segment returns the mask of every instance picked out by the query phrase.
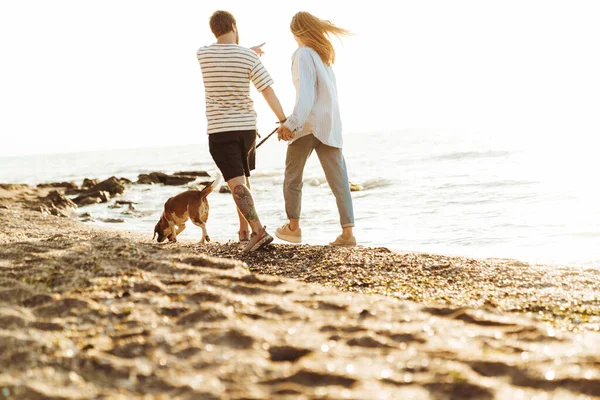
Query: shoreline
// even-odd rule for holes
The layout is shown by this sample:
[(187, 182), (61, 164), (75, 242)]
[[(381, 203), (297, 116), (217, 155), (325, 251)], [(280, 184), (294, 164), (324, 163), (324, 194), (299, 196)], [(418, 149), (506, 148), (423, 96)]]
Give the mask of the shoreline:
[[(392, 252), (400, 255), (409, 254), (432, 255), (474, 259), (479, 260), (488, 260), (502, 262), (511, 262), (550, 268), (596, 269), (596, 265), (592, 261), (579, 263), (575, 262), (545, 262), (537, 260), (527, 260), (527, 258), (495, 256), (479, 256), (456, 252), (432, 252), (420, 250), (409, 250), (397, 247), (386, 245), (363, 245), (359, 243), (357, 247), (366, 248), (384, 248)], [(123, 228), (117, 224), (105, 223), (102, 224), (87, 224), (95, 228), (135, 234), (141, 234), (141, 231)], [(200, 240), (199, 232), (195, 232), (198, 236), (189, 236), (186, 234), (178, 238), (178, 242), (194, 243)], [(233, 240), (211, 240), (211, 243), (224, 245), (232, 242)], [(275, 239), (274, 244), (281, 244), (286, 245), (288, 243), (279, 239), (274, 236)], [(326, 246), (325, 244), (301, 243), (301, 245), (316, 246)]]
[(263, 251), (243, 255), (236, 243), (213, 243), (202, 245), (184, 239), (175, 244), (153, 244), (147, 235), (94, 228), (72, 219), (39, 212), (47, 190), (24, 188), (8, 191), (0, 188), (0, 361), (5, 367), (0, 373), (0, 399), (43, 398), (78, 399), (104, 397), (119, 399), (158, 398), (206, 399), (277, 398), (290, 399), (335, 398), (366, 399), (377, 393), (378, 398), (453, 399), (534, 398), (581, 398), (600, 397), (600, 324), (599, 271), (591, 269), (550, 269), (509, 260), (486, 260), (408, 252), (400, 254), (386, 248), (338, 248), (310, 245), (270, 245)]

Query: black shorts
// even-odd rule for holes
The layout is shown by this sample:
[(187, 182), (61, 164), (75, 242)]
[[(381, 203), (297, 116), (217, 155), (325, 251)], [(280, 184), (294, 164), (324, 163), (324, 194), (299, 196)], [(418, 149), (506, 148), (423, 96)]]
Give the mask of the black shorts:
[(243, 131), (231, 131), (215, 133), (209, 135), (209, 151), (214, 161), (221, 172), (225, 181), (240, 176), (250, 177), (250, 171), (255, 170), (255, 150), (257, 133), (256, 130), (245, 130)]

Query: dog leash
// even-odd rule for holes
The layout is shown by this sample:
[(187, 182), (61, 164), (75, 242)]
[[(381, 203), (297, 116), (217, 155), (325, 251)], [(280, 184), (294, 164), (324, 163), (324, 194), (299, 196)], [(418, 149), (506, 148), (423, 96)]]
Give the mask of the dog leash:
[[(268, 139), (278, 130), (280, 126), (278, 126), (266, 137), (262, 140), (256, 145), (256, 149), (259, 147)], [(283, 124), (287, 120), (283, 120), (283, 121), (278, 122), (279, 125)]]

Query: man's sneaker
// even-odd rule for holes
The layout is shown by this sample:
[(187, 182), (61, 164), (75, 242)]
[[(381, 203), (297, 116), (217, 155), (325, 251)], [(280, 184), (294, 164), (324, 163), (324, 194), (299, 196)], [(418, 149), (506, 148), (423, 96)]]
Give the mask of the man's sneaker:
[(293, 243), (302, 243), (302, 234), (301, 227), (295, 230), (291, 230), (288, 223), (283, 225), (283, 226), (276, 229), (276, 235), (279, 239)]
[(353, 235), (351, 238), (347, 239), (343, 238), (340, 234), (335, 240), (335, 241), (329, 243), (329, 245), (333, 246), (348, 247), (356, 246), (356, 239)]
[(255, 251), (264, 246), (267, 245), (273, 241), (273, 237), (266, 232), (266, 225), (257, 233), (252, 233), (249, 242), (243, 250), (244, 253), (252, 251)]

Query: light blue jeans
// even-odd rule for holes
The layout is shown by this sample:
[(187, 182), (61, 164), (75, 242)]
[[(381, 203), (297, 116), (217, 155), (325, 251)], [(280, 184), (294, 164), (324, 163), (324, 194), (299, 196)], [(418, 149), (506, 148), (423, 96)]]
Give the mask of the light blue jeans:
[(354, 227), (353, 205), (345, 160), (342, 153), (342, 149), (329, 146), (324, 144), (311, 134), (300, 138), (288, 146), (287, 152), (284, 185), (284, 196), (286, 212), (289, 219), (300, 219), (304, 167), (311, 154), (315, 150), (323, 169), (328, 183), (335, 197), (342, 227)]

